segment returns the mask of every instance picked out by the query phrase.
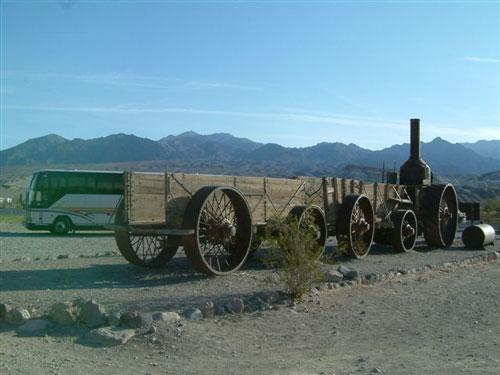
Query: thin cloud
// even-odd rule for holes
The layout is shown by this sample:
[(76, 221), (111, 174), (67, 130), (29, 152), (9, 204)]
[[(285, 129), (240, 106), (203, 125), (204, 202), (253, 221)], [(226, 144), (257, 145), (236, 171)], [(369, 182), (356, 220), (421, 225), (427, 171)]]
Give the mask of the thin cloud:
[(499, 64), (500, 63), (500, 59), (496, 58), (491, 58), (473, 57), (465, 57), (465, 60), (469, 61), (487, 63), (495, 63)]
[(218, 81), (193, 80), (158, 76), (144, 76), (126, 73), (88, 74), (56, 73), (42, 73), (20, 72), (7, 72), (1, 75), (6, 79), (39, 81), (54, 80), (72, 81), (81, 83), (102, 85), (128, 87), (133, 87), (151, 89), (174, 89), (197, 90), (223, 89), (230, 90), (263, 90), (259, 87), (232, 82)]

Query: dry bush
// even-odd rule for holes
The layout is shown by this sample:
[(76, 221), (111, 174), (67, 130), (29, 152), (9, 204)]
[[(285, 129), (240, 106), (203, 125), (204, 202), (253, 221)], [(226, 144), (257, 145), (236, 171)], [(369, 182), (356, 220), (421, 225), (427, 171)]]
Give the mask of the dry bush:
[(304, 294), (314, 285), (324, 279), (324, 274), (322, 270), (321, 263), (317, 261), (317, 256), (319, 248), (314, 236), (314, 231), (311, 225), (306, 225), (299, 229), (299, 221), (295, 218), (285, 220), (279, 219), (275, 219), (267, 226), (265, 238), (269, 245), (269, 249), (264, 258), (264, 263), (276, 269), (278, 278), (271, 281), (285, 286), (286, 291), (290, 293), (293, 299), (298, 300), (302, 299)]

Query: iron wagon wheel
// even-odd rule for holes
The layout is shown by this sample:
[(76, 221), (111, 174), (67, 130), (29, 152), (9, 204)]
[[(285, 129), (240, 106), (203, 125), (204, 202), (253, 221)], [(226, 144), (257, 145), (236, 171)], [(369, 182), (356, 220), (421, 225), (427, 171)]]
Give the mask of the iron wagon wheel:
[(345, 197), (339, 209), (336, 220), (337, 230), (337, 238), (339, 246), (345, 246), (348, 254), (357, 258), (362, 258), (368, 255), (373, 240), (375, 229), (374, 221), (375, 221), (373, 206), (367, 196), (354, 194)]
[(247, 258), (252, 240), (252, 219), (250, 209), (244, 196), (236, 188), (223, 186), (206, 186), (197, 191), (189, 202), (185, 210), (183, 226), (186, 229), (194, 229), (195, 233), (189, 236), (185, 236), (183, 242), (186, 255), (198, 271), (211, 275), (223, 275), (235, 271), (240, 268)]
[(451, 246), (454, 240), (458, 223), (458, 204), (457, 195), (453, 185), (449, 184), (443, 185), (432, 185), (428, 187), (423, 191), (422, 208), (423, 232), (426, 243), (431, 247), (445, 248)]
[[(115, 241), (120, 252), (127, 261), (135, 265), (143, 267), (158, 268), (162, 267), (171, 260), (176, 253), (181, 243), (180, 237), (168, 237), (164, 235), (153, 235), (135, 234), (126, 230), (119, 230), (115, 232)], [(116, 213), (115, 223), (121, 225), (126, 225), (126, 219), (124, 202), (122, 201), (119, 206)]]
[(316, 259), (319, 259), (323, 253), (325, 248), (327, 237), (327, 225), (325, 216), (323, 212), (319, 207), (313, 205), (311, 206), (295, 206), (290, 212), (288, 216), (298, 219), (299, 229), (306, 231), (310, 231), (316, 240), (318, 247)]
[(394, 250), (398, 252), (406, 252), (412, 250), (414, 247), (416, 242), (418, 230), (417, 225), (417, 219), (415, 213), (411, 210), (397, 210), (390, 215), (394, 225), (394, 228), (391, 232), (391, 243)]
[(177, 251), (181, 241), (180, 237), (172, 237), (164, 235), (158, 235), (138, 234), (127, 231), (115, 231), (115, 240), (119, 250), (126, 260), (135, 265), (143, 267), (154, 268), (159, 268), (164, 266), (173, 258)]
[(263, 239), (261, 235), (255, 234), (254, 234), (252, 238), (252, 241), (250, 246), (249, 253), (252, 254), (256, 252), (261, 246), (264, 240)]

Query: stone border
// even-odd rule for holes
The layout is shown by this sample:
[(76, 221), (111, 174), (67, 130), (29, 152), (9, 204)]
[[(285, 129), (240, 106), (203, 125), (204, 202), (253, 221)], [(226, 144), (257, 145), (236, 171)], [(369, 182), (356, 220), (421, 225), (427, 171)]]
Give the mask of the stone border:
[[(93, 300), (86, 301), (79, 299), (69, 302), (60, 302), (53, 304), (46, 315), (32, 317), (29, 311), (20, 307), (13, 308), (7, 304), (0, 302), (0, 326), (15, 327), (19, 336), (44, 336), (49, 331), (60, 326), (79, 325), (90, 329), (83, 340), (97, 346), (110, 346), (124, 344), (138, 334), (150, 334), (156, 332), (156, 324), (160, 321), (175, 325), (176, 329), (180, 329), (184, 320), (190, 320), (199, 321), (205, 319), (212, 319), (276, 309), (281, 305), (287, 304), (293, 307), (295, 303), (288, 294), (280, 291), (262, 291), (246, 297), (225, 298), (215, 301), (208, 300), (202, 305), (194, 305), (184, 310), (180, 313), (173, 311), (160, 311), (145, 313), (136, 311), (116, 312), (106, 312), (105, 308)], [(495, 262), (500, 261), (500, 251), (493, 251), (487, 253), (436, 265), (430, 264), (416, 268), (392, 269), (383, 273), (374, 272), (362, 274), (353, 268), (341, 265), (335, 270), (330, 268), (325, 270), (325, 282), (309, 290), (309, 297), (319, 296), (323, 291), (333, 291), (341, 288), (362, 285), (370, 285), (388, 280), (393, 280), (405, 275), (426, 273), (432, 271), (451, 270), (481, 263)]]

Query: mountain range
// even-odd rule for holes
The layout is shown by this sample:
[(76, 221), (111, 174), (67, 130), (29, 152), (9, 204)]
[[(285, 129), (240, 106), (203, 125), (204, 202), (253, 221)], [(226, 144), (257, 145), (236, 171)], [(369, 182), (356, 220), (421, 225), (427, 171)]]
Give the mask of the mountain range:
[[(70, 140), (54, 134), (31, 139), (14, 147), (0, 151), (0, 165), (5, 166), (35, 166), (40, 167), (57, 165), (82, 164), (132, 163), (141, 165), (148, 170), (157, 168), (175, 170), (196, 171), (202, 173), (225, 173), (278, 176), (305, 175), (331, 175), (356, 170), (357, 166), (380, 168), (384, 162), (387, 169), (398, 168), (409, 156), (409, 144), (396, 145), (380, 150), (374, 151), (362, 148), (354, 144), (332, 143), (320, 143), (314, 146), (299, 148), (291, 148), (272, 143), (264, 144), (222, 133), (207, 135), (201, 135), (194, 132), (187, 132), (176, 136), (170, 135), (157, 141), (126, 134), (116, 134), (94, 139), (76, 139)], [(473, 143), (451, 143), (439, 137), (430, 142), (422, 144), (422, 156), (436, 173), (443, 176), (468, 175), (476, 175), (500, 170), (500, 140), (480, 141)]]

